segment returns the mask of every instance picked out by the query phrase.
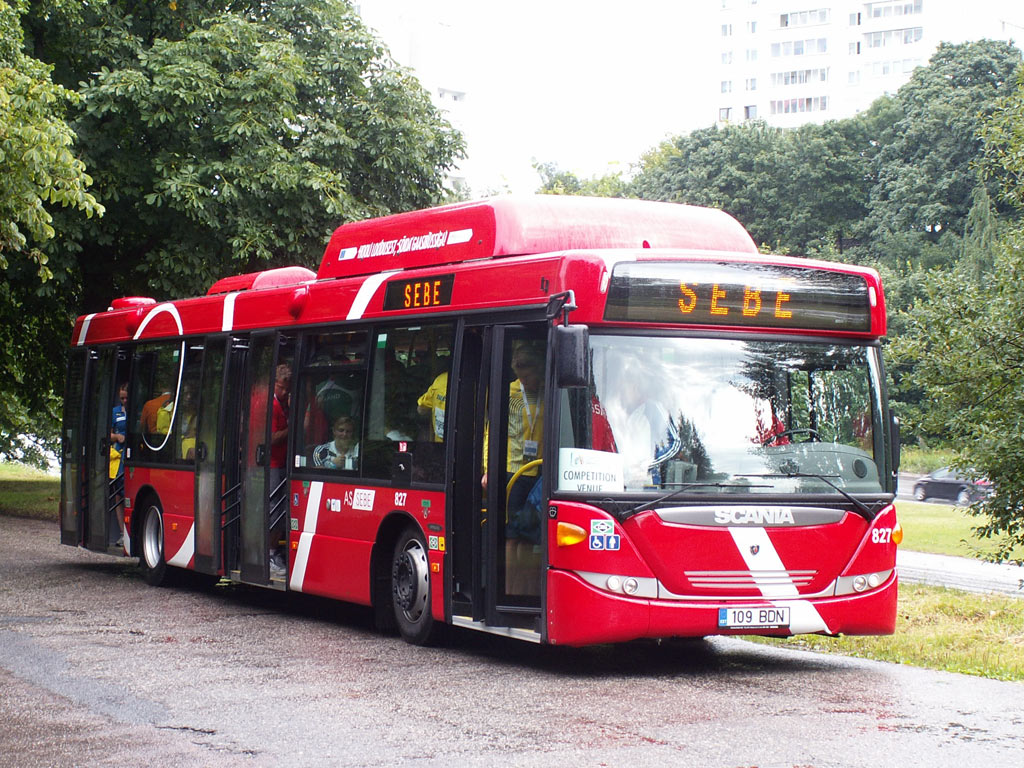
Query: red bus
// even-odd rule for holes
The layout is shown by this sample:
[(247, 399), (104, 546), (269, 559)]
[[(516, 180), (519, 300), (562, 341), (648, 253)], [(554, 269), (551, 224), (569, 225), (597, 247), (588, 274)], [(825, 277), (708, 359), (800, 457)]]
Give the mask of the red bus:
[(64, 423), (60, 528), (62, 543), (136, 557), (152, 585), (184, 573), (372, 605), (377, 621), (418, 644), (447, 624), (544, 643), (571, 645), (711, 634), (891, 634), (897, 602), (896, 547), (902, 537), (893, 505), (898, 459), (898, 425), (888, 409), (880, 343), (887, 327), (882, 285), (870, 268), (760, 254), (744, 228), (722, 211), (655, 202), (540, 196), (489, 199), (347, 224), (335, 230), (317, 272), (292, 266), (221, 279), (204, 296), (166, 303), (133, 296), (77, 320), (72, 337)]

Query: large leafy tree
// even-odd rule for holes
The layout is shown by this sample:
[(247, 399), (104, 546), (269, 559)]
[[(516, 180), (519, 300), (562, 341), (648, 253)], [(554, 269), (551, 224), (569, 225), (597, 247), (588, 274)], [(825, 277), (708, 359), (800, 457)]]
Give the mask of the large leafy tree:
[(949, 231), (961, 236), (978, 180), (976, 164), (982, 153), (984, 143), (977, 130), (1000, 98), (1012, 92), (1015, 73), (1021, 62), (1021, 52), (1009, 43), (987, 40), (959, 44), (941, 44), (927, 66), (916, 69), (907, 84), (900, 88), (895, 98), (895, 120), (880, 137), (881, 147), (874, 160), (874, 185), (871, 191), (870, 214), (865, 226), (875, 240), (883, 244), (887, 235), (912, 232), (933, 243)]
[[(163, 298), (203, 292), (217, 277), (283, 264), (316, 265), (331, 230), (345, 221), (425, 206), (443, 199), (445, 174), (462, 153), (462, 138), (435, 108), (415, 78), (395, 64), (382, 44), (367, 31), (346, 0), (26, 0), (21, 24), (29, 53), (52, 69), (55, 94), (72, 96), (66, 118), (94, 183), (90, 190), (107, 211), (101, 219), (63, 208), (48, 211), (56, 237), (38, 249), (35, 266), (45, 265), (50, 280), (40, 289), (34, 271), (7, 272), (10, 291), (33, 298), (16, 309), (39, 318), (40, 332), (12, 338), (11, 346), (39, 395), (15, 429), (51, 434), (70, 320), (79, 313), (105, 309), (115, 296), (142, 294)], [(88, 205), (84, 172), (77, 190), (52, 171), (59, 183), (39, 195), (44, 202)], [(64, 127), (66, 141), (51, 141), (55, 151), (69, 151), (71, 133)], [(22, 50), (19, 38), (3, 50)]]
[(668, 141), (644, 157), (631, 190), (640, 197), (724, 208), (743, 222), (756, 240), (777, 250), (800, 253), (818, 253), (829, 250), (842, 250), (844, 236), (848, 238), (858, 221), (865, 215), (869, 186), (870, 120), (862, 119), (806, 126), (788, 132), (756, 122), (705, 129)]
[(74, 133), (64, 119), (66, 105), (75, 101), (75, 94), (52, 82), (49, 67), (25, 53), (21, 18), (25, 10), (24, 0), (0, 0), (0, 379), (5, 383), (0, 390), (0, 456), (39, 458), (38, 446), (24, 439), (24, 435), (54, 436), (53, 420), (36, 416), (53, 411), (54, 399), (48, 388), (38, 386), (41, 381), (52, 381), (61, 374), (53, 355), (40, 354), (43, 345), (55, 332), (66, 333), (65, 316), (48, 305), (46, 281), (52, 276), (45, 247), (55, 236), (53, 212), (65, 206), (74, 215), (100, 215), (103, 209), (88, 190), (91, 181), (74, 149)]
[(997, 183), (1002, 202), (1013, 209), (1001, 225), (994, 217), (987, 193), (976, 189), (966, 223), (961, 256), (953, 270), (935, 270), (924, 282), (925, 296), (904, 316), (909, 331), (894, 345), (897, 358), (913, 364), (907, 378), (926, 393), (930, 405), (918, 414), (925, 428), (946, 436), (959, 448), (961, 464), (991, 478), (995, 495), (974, 510), (984, 519), (977, 532), (984, 537), (995, 537), (1000, 544), (995, 557), (1008, 559), (1014, 546), (1024, 546), (1024, 293), (1019, 289), (1024, 275), (1024, 133), (1024, 71), (1018, 71), (1015, 90), (996, 104), (979, 132), (985, 143), (984, 174)]
[(394, 63), (344, 0), (187, 0), (167, 2), (116, 0), (86, 2), (72, 14), (56, 14), (43, 0), (32, 35), (36, 45), (55, 63), (57, 76), (81, 86), (83, 104), (74, 121), (101, 200), (109, 201), (106, 218), (69, 226), (62, 255), (81, 279), (83, 310), (103, 309), (112, 297), (142, 285), (159, 297), (199, 291), (222, 274), (282, 263), (316, 263), (329, 232), (343, 221), (428, 205), (442, 198), (445, 174), (462, 150), (461, 138), (438, 113), (417, 81)]

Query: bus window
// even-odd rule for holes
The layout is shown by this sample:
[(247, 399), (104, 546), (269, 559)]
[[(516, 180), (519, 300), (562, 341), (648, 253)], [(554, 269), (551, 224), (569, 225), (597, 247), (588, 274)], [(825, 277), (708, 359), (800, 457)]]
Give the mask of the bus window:
[(295, 466), (320, 469), (357, 471), (359, 467), (359, 453), (367, 347), (367, 334), (362, 331), (317, 334), (307, 342), (306, 364), (301, 368), (295, 390), (300, 399), (298, 412), (303, 414), (301, 433), (296, 443)]
[(436, 483), (443, 474), (444, 433), (453, 328), (449, 325), (390, 329), (376, 333), (375, 347), (366, 434), (365, 475), (371, 477), (391, 480), (397, 453), (409, 453), (411, 480)]
[(172, 463), (179, 455), (175, 449), (179, 446), (173, 438), (172, 429), (175, 425), (181, 381), (184, 369), (185, 342), (176, 342), (140, 345), (135, 352), (136, 365), (130, 401), (133, 413), (129, 420), (130, 426), (129, 444), (133, 448), (132, 458), (142, 462)]

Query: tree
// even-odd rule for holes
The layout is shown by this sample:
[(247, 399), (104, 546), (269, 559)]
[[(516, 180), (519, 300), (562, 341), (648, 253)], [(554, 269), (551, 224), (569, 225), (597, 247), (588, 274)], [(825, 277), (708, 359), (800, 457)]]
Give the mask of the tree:
[[(40, 372), (34, 383), (42, 399), (53, 402), (62, 385), (62, 357), (53, 351), (67, 348), (70, 319), (84, 312), (104, 310), (115, 296), (145, 294), (162, 298), (200, 293), (221, 276), (285, 264), (317, 265), (331, 231), (346, 221), (426, 206), (442, 200), (446, 172), (462, 153), (463, 140), (433, 106), (427, 93), (409, 73), (398, 66), (343, 0), (32, 0), (22, 21), (29, 50), (53, 69), (53, 80), (77, 96), (68, 107), (68, 121), (93, 180), (92, 194), (106, 206), (106, 216), (88, 219), (68, 209), (53, 210), (51, 227), (61, 235), (39, 250), (51, 275), (36, 309), (48, 315), (37, 336), (13, 344), (23, 366)], [(24, 294), (25, 270), (7, 275), (13, 291)], [(38, 403), (27, 411), (38, 422), (48, 419)]]
[(537, 192), (543, 194), (572, 195), (598, 197), (628, 197), (628, 184), (623, 178), (621, 172), (610, 172), (602, 176), (596, 176), (582, 180), (570, 171), (563, 171), (554, 163), (543, 163), (535, 162), (533, 166), (543, 182)]
[(5, 383), (0, 392), (0, 456), (42, 460), (36, 444), (24, 441), (26, 434), (51, 438), (56, 434), (52, 393), (38, 384), (59, 376), (59, 368), (38, 351), (53, 330), (66, 335), (70, 327), (64, 315), (55, 321), (45, 302), (43, 284), (52, 276), (44, 246), (55, 237), (53, 218), (55, 207), (66, 207), (71, 215), (102, 215), (103, 208), (88, 190), (91, 180), (73, 149), (74, 135), (64, 118), (65, 105), (75, 102), (76, 94), (52, 82), (49, 67), (25, 54), (21, 18), (25, 11), (24, 0), (0, 0), (0, 275), (0, 378)]
[(418, 82), (395, 64), (343, 0), (199, 0), (187, 3), (141, 3), (129, 0), (85, 4), (78, 13), (37, 23), (32, 36), (68, 82), (81, 82), (82, 107), (73, 120), (102, 200), (117, 201), (104, 219), (71, 229), (63, 255), (82, 281), (82, 310), (104, 309), (113, 297), (141, 284), (159, 298), (201, 291), (220, 275), (284, 263), (317, 264), (328, 234), (342, 222), (433, 204), (442, 198), (445, 174), (462, 151), (462, 138), (443, 120)]
[(1018, 73), (1016, 89), (998, 102), (979, 132), (985, 141), (985, 170), (988, 177), (998, 181), (1001, 200), (1014, 207), (1014, 219), (1001, 227), (993, 219), (988, 193), (975, 190), (960, 260), (952, 270), (935, 270), (925, 282), (925, 295), (905, 317), (908, 332), (894, 344), (894, 358), (912, 365), (907, 378), (926, 393), (931, 405), (919, 413), (924, 428), (946, 435), (959, 450), (961, 465), (991, 479), (995, 495), (973, 509), (984, 521), (976, 531), (982, 537), (996, 537), (1000, 543), (994, 557), (1006, 560), (1014, 547), (1024, 545), (1024, 295), (1019, 288), (1024, 276), (1024, 225), (1020, 213), (1024, 197), (1024, 130), (1024, 73)]
[(1013, 91), (1015, 73), (1021, 62), (1021, 52), (1009, 43), (984, 40), (956, 45), (942, 43), (927, 65), (915, 70), (909, 82), (900, 88), (894, 100), (900, 111), (874, 160), (875, 183), (871, 192), (870, 213), (865, 227), (877, 243), (883, 243), (886, 235), (903, 232), (915, 232), (934, 243), (947, 231), (963, 235), (965, 222), (979, 178), (976, 165), (983, 152), (983, 141), (977, 132), (985, 116), (993, 110), (997, 100)]

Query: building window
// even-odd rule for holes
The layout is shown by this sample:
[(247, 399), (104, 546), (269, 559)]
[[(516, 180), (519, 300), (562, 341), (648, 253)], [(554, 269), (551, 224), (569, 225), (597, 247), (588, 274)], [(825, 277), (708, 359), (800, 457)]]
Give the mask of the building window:
[(819, 97), (809, 97), (779, 100), (772, 100), (770, 104), (770, 111), (772, 115), (781, 114), (790, 114), (827, 111), (828, 107), (828, 97), (823, 96)]
[(719, 121), (726, 122), (730, 120), (731, 108), (725, 107), (727, 108), (719, 108)]
[(730, 93), (732, 90), (732, 81), (728, 80), (723, 80), (725, 81), (721, 81), (721, 93)]
[(733, 55), (732, 51), (728, 51), (721, 54), (721, 58), (722, 64), (731, 64), (733, 60)]
[(829, 23), (830, 13), (830, 9), (826, 8), (817, 9), (781, 14), (779, 24), (780, 28), (786, 28), (794, 26), (805, 26), (825, 24)]
[(745, 82), (745, 91), (755, 91), (757, 88), (757, 82), (756, 78), (747, 78)]
[(732, 28), (732, 24), (721, 24), (721, 36), (731, 36), (733, 32)]
[(849, 26), (861, 26), (861, 12), (851, 13), (849, 17)]
[(746, 24), (746, 29), (747, 33), (751, 34), (755, 34), (757, 31), (757, 21), (747, 21)]
[(756, 119), (757, 115), (757, 109), (756, 105), (749, 105), (744, 107), (744, 119), (749, 120)]

